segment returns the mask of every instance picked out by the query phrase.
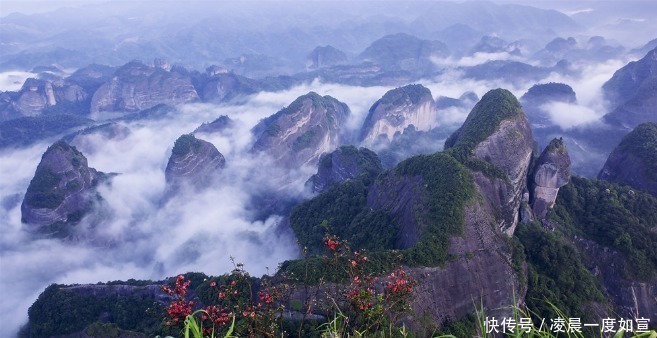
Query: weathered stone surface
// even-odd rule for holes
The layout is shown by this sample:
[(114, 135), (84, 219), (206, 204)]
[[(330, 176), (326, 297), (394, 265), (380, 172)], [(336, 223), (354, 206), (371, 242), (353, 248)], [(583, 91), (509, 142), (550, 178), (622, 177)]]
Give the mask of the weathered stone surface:
[(195, 138), (192, 134), (183, 135), (177, 139), (174, 146), (166, 168), (165, 175), (168, 193), (174, 193), (185, 187), (189, 187), (195, 189), (200, 189), (208, 186), (225, 165), (225, 158), (211, 143)]
[(508, 317), (512, 316), (511, 304), (522, 304), (526, 286), (521, 285), (517, 273), (511, 266), (511, 251), (501, 233), (495, 231), (495, 221), (492, 215), (493, 210), (482, 201), (467, 206), (465, 210), (464, 235), (459, 237), (452, 237), (448, 253), (455, 258), (442, 267), (428, 268), (413, 268), (408, 271), (418, 282), (412, 301), (412, 306), (415, 313), (427, 315), (435, 323), (440, 323), (447, 319), (460, 318), (473, 311), (473, 306), (484, 305), (487, 316)]
[(476, 146), (474, 153), (474, 157), (492, 164), (501, 170), (506, 175), (505, 179), (493, 178), (483, 175), (477, 177), (476, 181), (483, 191), (486, 197), (496, 201), (495, 205), (499, 208), (502, 218), (498, 228), (512, 236), (519, 219), (518, 212), (523, 192), (526, 188), (526, 179), (531, 159), (533, 138), (527, 117), (523, 114), (511, 120), (506, 120), (501, 123), (495, 133)]
[(133, 112), (150, 108), (159, 104), (167, 104), (174, 105), (193, 101), (199, 98), (189, 76), (175, 71), (167, 71), (161, 68), (148, 66), (138, 61), (133, 61), (117, 70), (112, 78), (101, 86), (94, 94), (91, 100), (91, 114), (106, 112)]
[(309, 179), (307, 183), (313, 192), (322, 192), (328, 189), (332, 185), (363, 174), (374, 176), (383, 171), (381, 162), (376, 154), (368, 149), (364, 148), (357, 148), (353, 146), (341, 146), (333, 152), (322, 156), (319, 161), (318, 172)]
[(533, 173), (533, 194), (532, 209), (535, 216), (540, 219), (544, 218), (548, 210), (553, 207), (560, 187), (564, 186), (569, 182), (571, 174), (570, 171), (570, 158), (562, 139), (553, 139), (550, 143), (544, 150), (539, 158)]
[(103, 174), (87, 166), (87, 161), (83, 154), (63, 141), (57, 141), (45, 152), (38, 166), (34, 177), (30, 183), (21, 206), (22, 216), (22, 221), (35, 229), (61, 222), (65, 224), (73, 224), (79, 221), (90, 208), (94, 201), (95, 193), (94, 188)]
[(370, 108), (369, 113), (365, 120), (360, 136), (360, 141), (366, 144), (372, 144), (378, 141), (388, 142), (392, 141), (396, 133), (402, 133), (408, 126), (413, 125), (417, 131), (428, 131), (438, 126), (438, 113), (430, 90), (423, 86), (417, 84), (402, 87), (394, 89), (388, 92)]
[(622, 68), (615, 72), (611, 79), (606, 82), (603, 86), (603, 91), (607, 99), (610, 103), (610, 113), (604, 116), (605, 120), (612, 124), (626, 128), (631, 129), (644, 122), (657, 122), (657, 47), (649, 52), (640, 60), (631, 62)]
[[(485, 94), (473, 109), (461, 128), (454, 133), (446, 142), (446, 148), (453, 147), (456, 154), (475, 171), (474, 176), (477, 185), (485, 198), (489, 200), (499, 218), (497, 227), (511, 237), (519, 220), (519, 208), (522, 201), (523, 192), (527, 190), (527, 176), (532, 155), (534, 142), (530, 125), (527, 117), (522, 110), (518, 101), (511, 93), (503, 89), (494, 89)], [(486, 167), (492, 164), (492, 168)]]
[(341, 127), (345, 124), (350, 113), (347, 105), (329, 96), (321, 96), (313, 92), (311, 92), (298, 98), (287, 107), (260, 122), (252, 131), (257, 139), (251, 151), (256, 152), (266, 152), (280, 167), (295, 168), (305, 165), (316, 165), (321, 155), (330, 152), (342, 143)]

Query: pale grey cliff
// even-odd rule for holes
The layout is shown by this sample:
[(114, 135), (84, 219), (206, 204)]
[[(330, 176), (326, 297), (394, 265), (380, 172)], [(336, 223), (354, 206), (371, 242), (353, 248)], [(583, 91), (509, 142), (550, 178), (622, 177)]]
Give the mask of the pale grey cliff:
[(165, 171), (165, 177), (167, 184), (167, 195), (178, 191), (186, 187), (194, 189), (201, 189), (208, 186), (225, 165), (225, 158), (211, 143), (197, 138), (190, 134), (179, 136), (175, 143)]
[(560, 188), (567, 184), (570, 180), (570, 158), (562, 139), (553, 139), (547, 147), (543, 151), (538, 160), (534, 169), (533, 178), (533, 196), (532, 207), (533, 213), (536, 218), (541, 219), (545, 217), (548, 210), (553, 207)]
[(191, 77), (175, 70), (169, 71), (165, 69), (146, 65), (138, 61), (133, 61), (123, 66), (116, 71), (113, 77), (103, 84), (92, 96), (90, 110), (93, 115), (104, 112), (134, 112), (150, 108), (159, 104), (165, 104), (174, 105), (194, 101), (200, 99), (192, 83)]
[(266, 153), (280, 166), (290, 168), (297, 168), (303, 165), (317, 165), (321, 155), (332, 151), (344, 142), (341, 133), (341, 128), (345, 124), (350, 113), (348, 106), (332, 97), (328, 96), (323, 97), (313, 92), (311, 92), (298, 98), (287, 107), (260, 122), (253, 130), (256, 140), (251, 151)]
[(475, 181), (485, 198), (490, 202), (498, 217), (497, 228), (511, 237), (519, 220), (519, 208), (527, 188), (527, 177), (533, 150), (534, 141), (529, 122), (518, 101), (508, 90), (496, 89), (486, 93), (473, 109), (461, 128), (454, 133), (446, 142), (445, 148), (454, 148), (451, 152), (472, 169)]
[(360, 141), (365, 144), (373, 144), (379, 142), (391, 142), (397, 133), (402, 133), (408, 126), (413, 125), (417, 131), (428, 131), (438, 126), (438, 112), (430, 90), (420, 84), (414, 84), (394, 89), (389, 91), (371, 107), (362, 127), (360, 135)]

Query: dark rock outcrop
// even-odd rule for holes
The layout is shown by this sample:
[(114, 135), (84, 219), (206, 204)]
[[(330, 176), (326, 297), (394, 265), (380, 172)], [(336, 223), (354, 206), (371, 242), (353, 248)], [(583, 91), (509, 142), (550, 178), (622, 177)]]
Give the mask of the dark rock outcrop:
[(340, 50), (332, 46), (329, 45), (325, 46), (319, 46), (314, 49), (308, 56), (306, 62), (306, 68), (313, 70), (333, 66), (340, 65), (348, 63), (348, 60), (346, 54)]
[(225, 158), (211, 143), (197, 138), (190, 134), (186, 134), (181, 136), (176, 140), (165, 171), (165, 177), (167, 185), (167, 196), (187, 187), (194, 189), (200, 189), (208, 186), (221, 169), (225, 167)]
[(328, 96), (323, 97), (314, 92), (311, 92), (298, 98), (287, 107), (265, 119), (255, 126), (252, 131), (257, 139), (251, 151), (256, 152), (265, 152), (273, 158), (276, 163), (283, 167), (294, 168), (304, 165), (316, 165), (321, 155), (333, 150), (342, 143), (341, 128), (346, 122), (350, 112), (348, 106), (332, 97)]
[(520, 99), (521, 104), (531, 123), (536, 126), (546, 126), (553, 125), (549, 113), (542, 108), (543, 105), (552, 102), (560, 102), (574, 104), (577, 102), (576, 95), (572, 88), (569, 85), (561, 83), (548, 83), (544, 84), (534, 84)]
[(49, 232), (48, 228), (60, 228), (65, 233), (66, 229), (62, 227), (78, 223), (91, 208), (98, 195), (94, 188), (105, 175), (88, 166), (86, 157), (75, 148), (62, 141), (57, 141), (46, 150), (29, 185), (21, 207), (22, 221), (35, 230)]
[(458, 99), (445, 96), (439, 96), (436, 100), (436, 108), (440, 110), (449, 108), (453, 107), (462, 108), (466, 108), (471, 109), (479, 100), (477, 94), (471, 91), (469, 91), (462, 94)]
[(419, 70), (424, 71), (432, 69), (435, 67), (431, 59), (433, 57), (443, 58), (449, 55), (449, 51), (446, 45), (439, 41), (422, 40), (414, 36), (402, 33), (385, 36), (375, 41), (360, 54), (359, 58), (364, 61), (368, 61), (380, 65), (385, 69), (414, 71)]
[(523, 197), (523, 193), (527, 190), (527, 176), (532, 155), (534, 142), (529, 122), (518, 101), (508, 90), (496, 89), (490, 91), (477, 103), (460, 129), (455, 132), (446, 142), (445, 149), (454, 148), (453, 153), (473, 170), (475, 181), (483, 196), (488, 199), (499, 218), (497, 226), (501, 230), (512, 236), (519, 219), (519, 207)]
[(615, 249), (598, 244), (594, 241), (583, 238), (576, 238), (574, 242), (578, 250), (582, 253), (588, 269), (593, 272), (603, 289), (615, 306), (621, 318), (648, 318), (652, 321), (657, 320), (657, 279), (641, 281), (628, 278), (619, 272), (620, 268), (629, 264), (627, 257)]
[(234, 126), (234, 121), (227, 116), (223, 115), (213, 121), (208, 123), (203, 123), (202, 125), (195, 129), (193, 133), (219, 133)]
[(631, 62), (614, 73), (611, 79), (606, 82), (603, 86), (603, 91), (607, 99), (610, 103), (611, 112), (604, 116), (605, 120), (614, 125), (630, 129), (644, 122), (657, 122), (657, 47), (647, 54), (640, 60)]
[(168, 71), (159, 67), (148, 66), (138, 61), (133, 61), (119, 68), (111, 79), (103, 84), (92, 96), (90, 110), (92, 114), (106, 112), (134, 112), (150, 108), (160, 104), (167, 104), (174, 105), (193, 101), (199, 98), (197, 93), (192, 83), (191, 77), (176, 70)]
[(566, 148), (562, 139), (553, 139), (547, 147), (543, 151), (538, 160), (534, 169), (533, 178), (533, 195), (532, 208), (534, 216), (539, 219), (544, 218), (548, 210), (553, 207), (558, 194), (559, 188), (565, 185), (569, 182), (571, 174), (570, 171), (570, 159)]
[(342, 146), (331, 153), (322, 155), (320, 159), (317, 173), (310, 178), (306, 184), (310, 186), (313, 192), (321, 193), (333, 185), (344, 181), (348, 179), (357, 177), (362, 174), (374, 177), (378, 174), (383, 171), (381, 162), (376, 154), (370, 150), (365, 148), (357, 148), (353, 146)]
[(635, 128), (632, 132), (625, 136), (621, 142), (612, 152), (609, 156), (604, 166), (598, 175), (599, 179), (630, 186), (637, 189), (651, 193), (653, 195), (657, 196), (657, 123), (643, 123)]
[(254, 81), (239, 75), (232, 73), (220, 71), (218, 72), (215, 70), (210, 73), (211, 75), (202, 87), (201, 97), (204, 101), (211, 102), (226, 102), (241, 96), (249, 95), (257, 93), (260, 89), (257, 83)]
[(515, 42), (514, 43), (510, 43), (498, 37), (494, 36), (483, 36), (477, 44), (470, 49), (470, 54), (481, 53), (508, 53), (512, 55), (521, 55), (520, 47), (519, 43)]
[(419, 84), (414, 84), (394, 89), (389, 91), (371, 107), (362, 127), (360, 134), (360, 141), (366, 144), (372, 144), (381, 141), (385, 143), (393, 140), (396, 133), (402, 133), (408, 126), (413, 125), (417, 131), (428, 131), (438, 126), (438, 113), (431, 93), (429, 89)]

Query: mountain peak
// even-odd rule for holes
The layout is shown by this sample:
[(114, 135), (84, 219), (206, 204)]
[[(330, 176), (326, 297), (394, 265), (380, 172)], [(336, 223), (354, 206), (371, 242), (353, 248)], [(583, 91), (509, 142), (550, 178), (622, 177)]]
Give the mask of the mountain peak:
[[(63, 226), (75, 224), (88, 212), (93, 202), (93, 189), (103, 175), (92, 168), (88, 167), (86, 157), (74, 147), (61, 139), (50, 146), (43, 155), (25, 195), (21, 208), (23, 222), (35, 226), (37, 230), (48, 232), (55, 229), (61, 230)], [(65, 227), (61, 235), (66, 236), (68, 231)]]
[(598, 178), (607, 181), (624, 185), (628, 185), (636, 189), (646, 191), (657, 196), (657, 123), (643, 123), (636, 127), (633, 131), (626, 135), (617, 147), (613, 150), (599, 174)]
[(413, 124), (416, 130), (427, 131), (432, 129), (438, 126), (437, 109), (430, 90), (422, 85), (418, 84), (412, 84), (390, 90), (370, 108), (361, 131), (360, 140), (367, 143), (374, 143), (382, 137), (384, 142), (391, 142), (397, 133), (403, 133), (406, 128)]

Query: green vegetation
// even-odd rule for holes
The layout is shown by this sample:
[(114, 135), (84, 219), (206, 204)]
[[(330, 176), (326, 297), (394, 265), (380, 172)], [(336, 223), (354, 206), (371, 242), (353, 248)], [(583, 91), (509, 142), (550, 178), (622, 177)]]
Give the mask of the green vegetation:
[(472, 154), (477, 145), (494, 133), (502, 121), (516, 117), (523, 113), (522, 109), (518, 101), (512, 93), (504, 89), (496, 89), (490, 91), (483, 96), (481, 100), (477, 103), (468, 116), (462, 127), (452, 134), (445, 142), (445, 152), (451, 155), (467, 167), (475, 171), (478, 171), (491, 178), (508, 179), (503, 171), (491, 164), (485, 161), (473, 158)]
[(49, 168), (41, 166), (37, 169), (34, 177), (31, 181), (26, 194), (25, 203), (35, 208), (55, 208), (63, 202), (65, 197), (65, 191), (58, 188), (61, 177), (54, 172)]
[[(469, 171), (451, 156), (441, 153), (431, 155), (420, 155), (401, 162), (390, 174), (378, 178), (376, 182), (383, 190), (400, 182), (403, 177), (414, 178), (419, 177), (417, 194), (420, 201), (415, 206), (413, 218), (418, 227), (419, 241), (403, 253), (403, 263), (415, 266), (439, 266), (448, 260), (447, 250), (450, 236), (462, 234), (463, 210), (466, 202), (474, 196), (474, 185)], [(302, 203), (293, 210), (290, 219), (290, 223), (301, 245), (307, 247), (310, 253), (317, 254), (321, 252), (323, 245), (323, 236), (328, 232), (346, 240), (356, 248), (377, 252), (394, 249), (399, 231), (399, 221), (387, 210), (370, 210), (366, 205), (369, 186), (364, 179), (353, 179), (332, 187), (312, 200)]]
[(522, 98), (523, 100), (527, 99), (538, 100), (541, 102), (551, 100), (553, 100), (556, 96), (558, 99), (569, 98), (575, 99), (576, 95), (572, 88), (568, 85), (563, 83), (559, 83), (549, 82), (551, 83), (540, 84), (536, 84), (532, 86)]
[(317, 137), (321, 131), (321, 126), (317, 125), (312, 127), (305, 132), (294, 140), (292, 144), (292, 150), (295, 152), (299, 152), (299, 151), (312, 146), (313, 144), (317, 142)]
[(548, 153), (552, 153), (567, 154), (567, 149), (564, 144), (563, 142), (563, 138), (559, 137), (561, 138), (556, 138), (552, 139), (544, 151), (544, 152)]
[(37, 117), (26, 117), (15, 119), (0, 123), (0, 148), (24, 146), (45, 139), (59, 135), (74, 128), (89, 125), (94, 121), (77, 115), (69, 114), (61, 114), (59, 115), (45, 115)]
[(560, 189), (555, 208), (549, 216), (567, 227), (573, 234), (585, 237), (607, 247), (613, 248), (624, 254), (629, 261), (628, 265), (618, 267), (625, 276), (633, 279), (637, 278), (647, 280), (654, 277), (657, 273), (657, 234), (652, 230), (657, 224), (657, 199), (649, 194), (636, 191), (631, 188), (617, 185), (602, 181), (573, 177), (570, 183)]
[(657, 181), (657, 123), (643, 123), (635, 128), (634, 130), (624, 137), (616, 149), (615, 149), (610, 157), (612, 157), (616, 154), (632, 154), (637, 158), (642, 160), (645, 165), (644, 172), (650, 179)]
[(472, 110), (461, 128), (446, 141), (445, 149), (450, 148), (462, 148), (452, 154), (461, 161), (464, 160), (463, 156), (470, 156), (475, 147), (481, 142), (494, 133), (502, 121), (514, 118), (523, 113), (520, 104), (513, 94), (507, 90), (503, 89), (494, 89), (485, 94)]
[(412, 265), (427, 266), (435, 266), (443, 264), (448, 260), (447, 252), (450, 237), (461, 234), (463, 230), (465, 204), (475, 196), (474, 182), (469, 171), (454, 158), (444, 153), (437, 153), (432, 155), (418, 155), (402, 162), (391, 171), (396, 176), (416, 177), (421, 176), (424, 187), (426, 202), (417, 206), (425, 209), (416, 211), (415, 217), (420, 231), (420, 240), (405, 253), (404, 258), (405, 263)]
[(194, 134), (186, 134), (179, 137), (175, 142), (174, 146), (172, 150), (172, 154), (178, 156), (183, 156), (187, 154), (191, 151), (197, 152), (201, 146), (201, 142), (192, 135)]
[(69, 334), (82, 331), (97, 320), (102, 313), (112, 313), (112, 323), (124, 330), (146, 333), (154, 332), (160, 323), (161, 305), (154, 303), (152, 298), (145, 298), (139, 295), (124, 297), (119, 297), (110, 292), (105, 296), (86, 295), (82, 292), (78, 292), (62, 285), (52, 284), (44, 290), (35, 303), (29, 308), (28, 313), (30, 320), (26, 336), (37, 338), (44, 337), (50, 337), (53, 333), (62, 334)]
[(595, 319), (586, 317), (591, 313), (586, 310), (590, 302), (604, 302), (605, 299), (595, 279), (585, 267), (579, 254), (574, 248), (567, 244), (560, 234), (545, 230), (535, 223), (517, 227), (516, 235), (524, 247), (528, 265), (528, 289), (526, 297), (527, 306), (533, 310), (540, 318), (554, 318), (555, 314), (552, 307), (545, 301), (550, 300), (556, 307), (571, 315), (582, 318)]
[[(55, 208), (63, 202), (66, 194), (80, 189), (81, 185), (80, 181), (70, 181), (64, 187), (59, 187), (62, 177), (56, 173), (48, 166), (44, 164), (40, 164), (37, 168), (35, 174), (28, 187), (25, 200), (26, 204), (36, 208)], [(72, 147), (65, 142), (61, 140), (51, 145), (43, 155), (42, 160), (48, 156), (51, 152), (60, 151), (66, 153), (71, 153), (72, 159), (72, 163), (77, 170), (82, 164), (87, 162), (84, 156), (74, 147)]]

